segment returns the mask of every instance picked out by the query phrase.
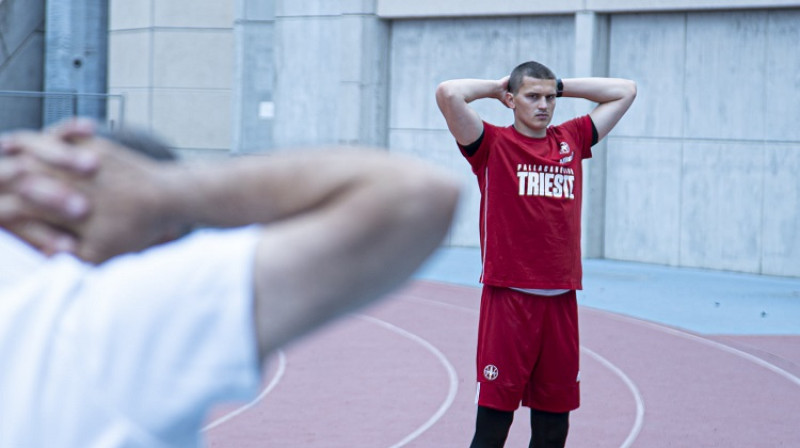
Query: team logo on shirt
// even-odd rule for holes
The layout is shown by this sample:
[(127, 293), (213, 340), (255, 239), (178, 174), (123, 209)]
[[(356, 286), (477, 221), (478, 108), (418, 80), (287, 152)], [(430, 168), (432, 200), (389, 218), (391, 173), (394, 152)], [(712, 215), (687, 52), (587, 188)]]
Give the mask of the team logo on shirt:
[(483, 374), (486, 379), (490, 381), (491, 381), (495, 380), (498, 376), (498, 368), (492, 364), (488, 364), (483, 370)]
[(518, 192), (519, 196), (539, 196), (550, 197), (560, 199), (574, 200), (575, 174), (572, 168), (548, 165), (524, 164), (518, 164), (517, 171), (519, 190)]
[(561, 158), (559, 161), (560, 164), (568, 164), (573, 160), (574, 156), (567, 142), (560, 142), (560, 149), (559, 154), (564, 155), (569, 154), (566, 156)]

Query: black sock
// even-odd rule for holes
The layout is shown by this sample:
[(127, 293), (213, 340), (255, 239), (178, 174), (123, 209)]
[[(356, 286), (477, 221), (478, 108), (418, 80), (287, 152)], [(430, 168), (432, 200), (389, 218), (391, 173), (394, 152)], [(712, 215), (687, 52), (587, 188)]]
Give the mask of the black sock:
[(489, 408), (482, 406), (478, 406), (475, 433), (470, 448), (500, 448), (504, 446), (514, 415), (514, 411), (502, 411)]
[(569, 412), (561, 413), (554, 413), (531, 409), (531, 431), (532, 433), (529, 448), (562, 448), (565, 446), (569, 425)]

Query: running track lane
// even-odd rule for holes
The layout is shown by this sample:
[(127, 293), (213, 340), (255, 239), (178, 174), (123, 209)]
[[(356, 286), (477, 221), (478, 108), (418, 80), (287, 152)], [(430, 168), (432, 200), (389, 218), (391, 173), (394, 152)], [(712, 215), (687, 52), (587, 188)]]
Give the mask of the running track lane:
[[(283, 363), (278, 356), (268, 366), (265, 385), (269, 392), (244, 410), (222, 409), (211, 417), (207, 434), (208, 446), (236, 448), (273, 447), (467, 447), (470, 441), (474, 416), (474, 351), (480, 290), (473, 288), (417, 280), (393, 295), (391, 299), (361, 313), (369, 317), (349, 316), (286, 350)], [(800, 446), (800, 336), (746, 337), (731, 335), (704, 336), (581, 306), (582, 378), (582, 406), (572, 417), (568, 447), (747, 447)], [(507, 446), (528, 446), (527, 410), (519, 410)]]

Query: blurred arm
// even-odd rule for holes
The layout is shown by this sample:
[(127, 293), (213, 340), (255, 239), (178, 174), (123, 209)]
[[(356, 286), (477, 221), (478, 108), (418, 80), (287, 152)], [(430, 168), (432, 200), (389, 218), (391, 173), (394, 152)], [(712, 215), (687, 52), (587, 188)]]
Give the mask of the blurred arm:
[[(222, 227), (264, 223), (254, 262), (255, 319), (262, 356), (350, 309), (375, 300), (408, 278), (441, 241), (449, 227), (458, 196), (458, 185), (445, 173), (412, 159), (390, 156), (386, 151), (336, 148), (323, 151), (242, 158), (212, 165), (189, 165), (153, 162), (101, 138), (88, 138), (75, 145), (96, 154), (101, 168), (94, 177), (71, 177), (72, 185), (92, 203), (92, 213), (80, 223), (60, 222), (79, 238), (78, 256), (97, 263), (120, 253), (143, 249), (176, 229), (195, 224)], [(49, 143), (45, 138), (35, 135), (20, 143), (30, 148)]]

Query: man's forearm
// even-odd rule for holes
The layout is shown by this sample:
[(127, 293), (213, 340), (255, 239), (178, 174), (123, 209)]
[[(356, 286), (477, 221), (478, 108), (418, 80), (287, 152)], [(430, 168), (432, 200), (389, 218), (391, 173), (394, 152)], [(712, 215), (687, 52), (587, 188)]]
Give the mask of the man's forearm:
[[(424, 164), (401, 157), (389, 157), (374, 153), (374, 157), (360, 158), (364, 172), (352, 173), (348, 167), (341, 171), (348, 179), (320, 198), (323, 202), (295, 216), (265, 228), (257, 254), (256, 270), (261, 274), (256, 278), (257, 322), (263, 355), (338, 315), (376, 299), (406, 280), (438, 245), (447, 232), (458, 196), (458, 185), (451, 176)], [(340, 170), (334, 165), (332, 174)]]
[(599, 139), (603, 139), (608, 134), (627, 111), (635, 99), (637, 91), (636, 83), (631, 80), (616, 78), (571, 78), (563, 80), (563, 96), (581, 98), (599, 103), (590, 114), (598, 134)]
[(437, 88), (436, 95), (438, 101), (448, 100), (461, 101), (469, 103), (478, 99), (487, 98), (502, 99), (507, 87), (502, 80), (466, 79), (456, 79), (442, 82)]
[(469, 106), (470, 102), (482, 98), (494, 98), (505, 103), (504, 99), (508, 83), (508, 77), (498, 80), (462, 79), (444, 81), (437, 87), (436, 94), (437, 104), (445, 119), (451, 133), (460, 144), (465, 145), (471, 144), (479, 138), (483, 130), (482, 120), (478, 113)]
[(614, 78), (591, 77), (587, 78), (567, 78), (562, 80), (563, 84), (563, 97), (583, 98), (598, 103), (605, 103), (625, 98), (635, 94), (636, 89), (634, 82), (626, 79)]
[[(190, 166), (173, 168), (159, 212), (170, 221), (183, 225), (196, 224), (217, 227), (231, 227), (257, 223), (267, 223), (288, 218), (323, 206), (358, 188), (364, 188), (381, 183), (390, 185), (398, 180), (398, 176), (411, 177), (419, 175), (405, 164), (397, 165), (397, 158), (390, 158), (384, 150), (328, 148), (299, 154), (295, 152), (268, 156), (252, 156), (231, 161), (221, 166)], [(422, 164), (406, 160), (413, 167), (423, 168)]]

